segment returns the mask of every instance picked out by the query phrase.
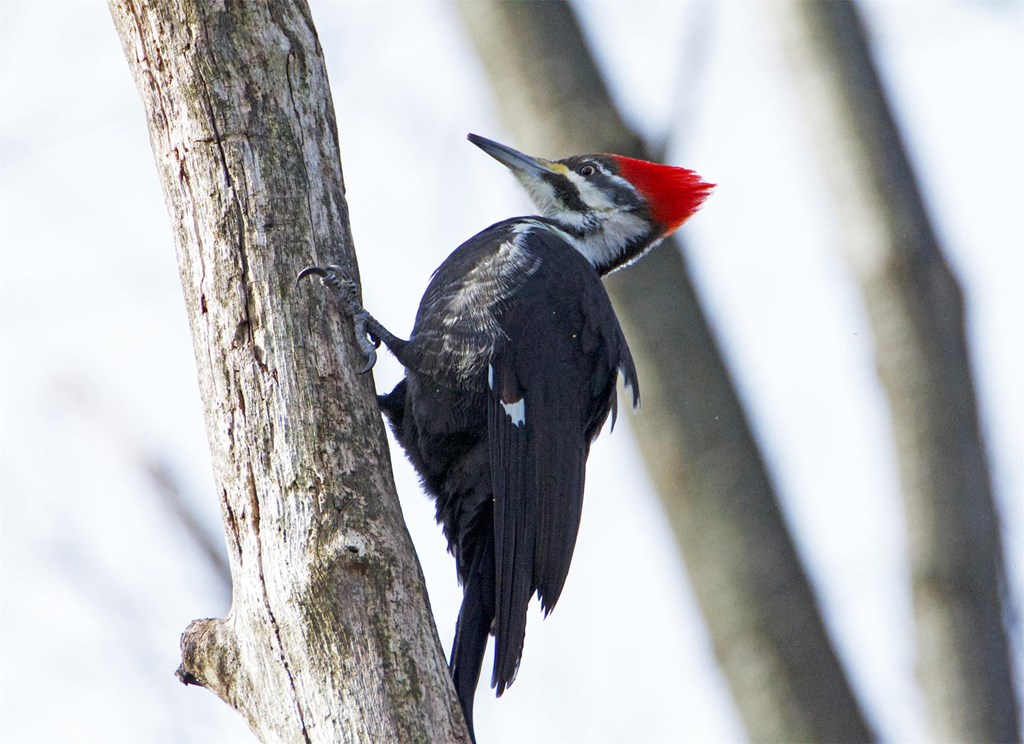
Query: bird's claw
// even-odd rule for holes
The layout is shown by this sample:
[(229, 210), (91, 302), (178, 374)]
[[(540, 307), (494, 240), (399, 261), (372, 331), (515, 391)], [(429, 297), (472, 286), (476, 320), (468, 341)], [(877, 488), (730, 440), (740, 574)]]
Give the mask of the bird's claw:
[(359, 300), (358, 284), (347, 270), (337, 265), (329, 265), (325, 267), (311, 266), (304, 269), (296, 277), (296, 286), (307, 276), (316, 276), (320, 278), (323, 285), (337, 294), (342, 301), (347, 312), (353, 320), (357, 344), (367, 359), (367, 364), (359, 373), (364, 374), (370, 371), (376, 363), (377, 355), (376, 350), (381, 342), (377, 335), (369, 331), (366, 327), (370, 315), (362, 306)]
[(374, 366), (377, 359), (377, 354), (376, 349), (380, 344), (380, 340), (366, 329), (366, 323), (369, 317), (369, 313), (364, 310), (353, 315), (353, 320), (357, 342), (361, 350), (368, 360), (366, 364), (359, 374), (367, 374)]
[(318, 276), (323, 284), (338, 295), (342, 299), (349, 314), (353, 316), (364, 311), (359, 299), (359, 287), (354, 277), (343, 267), (336, 265), (329, 265), (325, 267), (311, 266), (304, 269), (299, 273), (296, 280), (296, 285), (304, 278), (308, 276)]

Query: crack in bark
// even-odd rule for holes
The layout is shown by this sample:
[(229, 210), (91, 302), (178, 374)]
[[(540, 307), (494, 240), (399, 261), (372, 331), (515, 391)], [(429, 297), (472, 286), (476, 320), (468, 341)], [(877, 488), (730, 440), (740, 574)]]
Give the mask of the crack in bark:
[[(211, 142), (216, 146), (224, 178), (228, 188), (236, 226), (236, 238), (239, 263), (239, 280), (242, 297), (243, 322), (247, 324), (249, 341), (256, 348), (252, 319), (252, 296), (245, 227), (244, 212), (239, 194), (232, 176), (224, 146), (225, 137), (222, 135), (216, 119), (213, 96), (205, 76), (197, 68), (197, 76), (202, 86), (203, 98), (213, 135)], [(212, 59), (216, 61), (215, 51), (204, 16), (202, 20), (202, 28)], [(248, 140), (248, 132), (240, 131), (238, 136)], [(267, 369), (254, 354), (254, 358), (262, 369)]]
[(240, 533), (237, 519), (229, 501), (226, 490), (222, 490), (222, 498), (225, 505), (227, 528), (233, 540), (233, 545), (239, 560), (241, 560), (242, 552)]
[[(295, 97), (292, 76), (292, 62), (295, 57), (294, 49), (295, 45), (291, 35), (282, 29), (292, 47), (286, 57), (286, 71), (285, 78), (288, 83), (288, 93), (293, 113), (296, 119), (301, 122), (301, 115)], [(303, 166), (307, 165), (305, 156), (306, 144), (303, 130), (301, 126), (297, 128), (299, 143), (299, 151)], [(307, 212), (311, 226), (316, 224), (311, 197), (310, 188), (304, 190), (306, 200)], [(302, 171), (307, 186), (309, 185), (308, 170), (305, 166)], [(313, 236), (316, 241), (315, 231)]]
[(270, 602), (270, 597), (265, 578), (261, 532), (261, 525), (259, 504), (255, 484), (255, 476), (250, 463), (247, 478), (252, 515), (253, 531), (256, 548), (256, 559), (263, 602), (276, 642), (278, 653), (286, 674), (298, 716), (304, 741), (310, 744), (312, 739), (309, 734), (301, 701), (285, 650), (279, 624)]

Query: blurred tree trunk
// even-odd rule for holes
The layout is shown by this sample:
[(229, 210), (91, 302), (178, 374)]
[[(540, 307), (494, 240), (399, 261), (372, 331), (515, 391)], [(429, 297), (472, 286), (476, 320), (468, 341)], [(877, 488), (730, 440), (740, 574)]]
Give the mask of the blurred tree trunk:
[(233, 580), (233, 604), (227, 619), (194, 620), (182, 637), (181, 680), (206, 686), (239, 711), (263, 741), (468, 741), (427, 601), (421, 573), (400, 513), (371, 379), (355, 373), (363, 361), (352, 343), (352, 330), (317, 286), (293, 288), (297, 270), (310, 263), (354, 263), (335, 124), (324, 63), (308, 7), (300, 0), (221, 4), (192, 0), (110, 0), (110, 9), (147, 113), (151, 141), (175, 237), (187, 310), (189, 314)]
[[(645, 404), (640, 414), (630, 419), (684, 557), (718, 657), (750, 737), (766, 741), (865, 741), (873, 739), (832, 647), (813, 594), (781, 514), (771, 482), (724, 363), (700, 307), (678, 245), (667, 244), (628, 269), (609, 277), (607, 284), (640, 372)], [(515, 147), (540, 155), (555, 157), (586, 152), (605, 151), (650, 158), (642, 141), (621, 121), (570, 8), (565, 2), (461, 1), (457, 4), (493, 85), (498, 107), (515, 138)]]
[(872, 59), (868, 41), (855, 7), (850, 1), (818, 3), (791, 0), (775, 4), (783, 38), (794, 66), (845, 229), (846, 256), (859, 283), (874, 332), (878, 373), (887, 395), (898, 452), (908, 528), (920, 675), (935, 737), (941, 741), (1013, 741), (1019, 738), (1019, 720), (1001, 602), (1004, 570), (999, 527), (979, 423), (966, 338), (962, 294), (938, 243)]

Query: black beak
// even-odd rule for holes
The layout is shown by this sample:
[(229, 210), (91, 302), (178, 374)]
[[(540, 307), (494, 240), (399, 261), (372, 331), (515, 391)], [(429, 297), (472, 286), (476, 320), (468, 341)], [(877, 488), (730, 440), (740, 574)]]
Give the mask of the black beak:
[(511, 170), (519, 177), (530, 177), (539, 179), (545, 174), (553, 172), (549, 161), (529, 156), (503, 144), (494, 141), (474, 134), (468, 134), (467, 139)]

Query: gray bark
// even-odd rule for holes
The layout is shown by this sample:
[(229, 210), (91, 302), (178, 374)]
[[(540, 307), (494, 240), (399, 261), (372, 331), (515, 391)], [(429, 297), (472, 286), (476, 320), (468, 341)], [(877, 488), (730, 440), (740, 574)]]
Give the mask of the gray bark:
[[(828, 637), (815, 598), (781, 514), (773, 486), (691, 282), (678, 244), (669, 243), (606, 282), (638, 367), (644, 398), (643, 410), (630, 420), (681, 550), (720, 663), (751, 739), (778, 741), (868, 741), (872, 737)], [(550, 158), (599, 150), (650, 159), (639, 137), (629, 130), (616, 110), (569, 6), (563, 2), (487, 2), (458, 2), (459, 11), (477, 47), (494, 88), (497, 104), (520, 149)]]
[(783, 39), (798, 77), (822, 162), (826, 164), (841, 219), (848, 262), (860, 286), (873, 329), (878, 373), (888, 398), (898, 455), (908, 530), (920, 681), (926, 698), (934, 736), (941, 741), (1015, 741), (1020, 735), (1007, 635), (1002, 621), (1003, 561), (998, 517), (995, 509), (971, 374), (961, 289), (943, 255), (871, 57), (869, 44), (854, 4), (846, 2), (817, 3), (789, 0), (775, 4)]
[(335, 124), (324, 63), (308, 7), (300, 0), (221, 4), (195, 0), (110, 0), (110, 9), (145, 107), (154, 154), (175, 238), (227, 541), (233, 585), (229, 617), (194, 621), (182, 636), (181, 680), (206, 686), (242, 714), (258, 737), (266, 741), (467, 741), (467, 736), (428, 605), (421, 574), (399, 508), (371, 378), (356, 375), (363, 361), (352, 343), (352, 329), (315, 285), (293, 287), (297, 271), (309, 263), (354, 263)]

